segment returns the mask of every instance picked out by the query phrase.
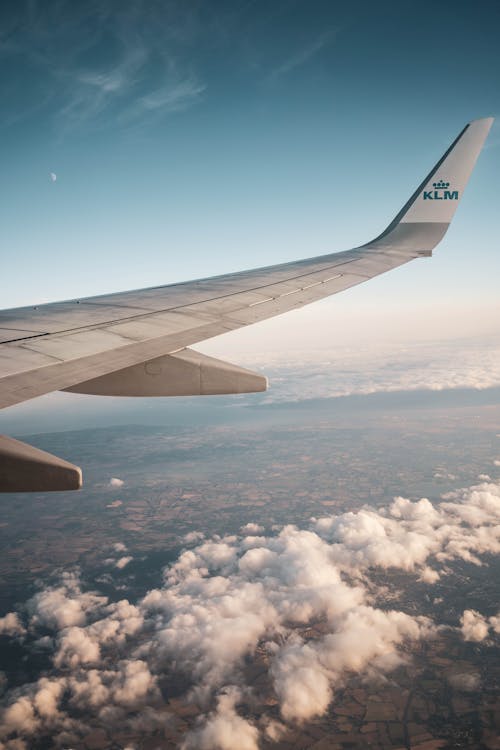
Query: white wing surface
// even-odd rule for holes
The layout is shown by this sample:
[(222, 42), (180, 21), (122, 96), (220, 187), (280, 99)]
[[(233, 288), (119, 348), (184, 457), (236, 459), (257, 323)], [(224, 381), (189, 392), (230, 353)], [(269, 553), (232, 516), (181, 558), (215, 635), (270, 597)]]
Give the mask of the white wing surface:
[[(300, 307), (353, 286), (416, 258), (429, 255), (445, 234), (492, 123), (491, 117), (474, 121), (466, 126), (385, 231), (373, 241), (355, 249), (283, 264), (183, 283), (24, 308), (0, 311), (0, 409), (55, 390), (66, 390), (107, 395), (186, 395), (247, 392), (266, 389), (265, 378), (242, 368), (207, 357), (186, 348), (210, 337), (248, 325)], [(12, 451), (7, 460), (0, 442), (0, 490), (3, 484), (10, 490), (18, 486), (12, 476)], [(67, 488), (67, 477), (61, 488)]]

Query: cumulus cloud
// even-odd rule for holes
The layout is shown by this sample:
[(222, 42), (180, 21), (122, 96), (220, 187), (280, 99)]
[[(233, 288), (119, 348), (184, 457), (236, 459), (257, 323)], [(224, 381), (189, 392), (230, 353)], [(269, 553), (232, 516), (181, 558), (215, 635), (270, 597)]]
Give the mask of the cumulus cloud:
[(39, 720), (36, 716), (34, 707), (32, 701), (27, 697), (23, 696), (9, 705), (3, 714), (1, 728), (4, 738), (14, 732), (26, 735), (34, 734), (38, 728), (39, 724)]
[(256, 726), (250, 721), (246, 720), (237, 714), (235, 706), (240, 696), (240, 691), (232, 685), (226, 693), (219, 695), (216, 710), (208, 716), (204, 725), (189, 734), (181, 746), (182, 750), (212, 750), (216, 748), (220, 750), (233, 750), (237, 748), (241, 750), (258, 750), (259, 746), (258, 740), (259, 732)]
[(124, 569), (133, 559), (133, 555), (126, 554), (128, 551), (127, 546), (122, 542), (117, 542), (112, 545), (110, 556), (102, 561), (107, 565), (113, 566), (119, 570)]
[(500, 611), (499, 611), (496, 616), (493, 616), (489, 618), (489, 623), (494, 633), (499, 634), (500, 634)]
[(265, 529), (260, 525), (252, 522), (250, 522), (241, 527), (241, 533), (247, 535), (254, 535), (261, 534)]
[(492, 633), (500, 633), (500, 612), (495, 616), (487, 618), (480, 613), (474, 610), (465, 610), (460, 619), (461, 631), (466, 641), (481, 642), (488, 638)]
[[(7, 692), (0, 722), (0, 740), (49, 736), (69, 745), (78, 743), (85, 713), (86, 731), (104, 726), (126, 728), (146, 734), (166, 724), (169, 709), (162, 695), (169, 697), (168, 679), (181, 676), (186, 687), (183, 700), (196, 706), (201, 718), (189, 725), (182, 748), (257, 748), (261, 735), (272, 741), (279, 738), (286, 724), (310, 720), (325, 712), (337, 693), (353, 675), (376, 681), (411, 660), (411, 644), (436, 637), (438, 625), (425, 617), (386, 607), (385, 590), (376, 585), (376, 571), (405, 571), (422, 585), (435, 585), (439, 578), (450, 574), (450, 562), (457, 559), (481, 566), (484, 555), (500, 551), (500, 485), (484, 483), (445, 494), (439, 503), (397, 497), (390, 505), (312, 519), (308, 528), (287, 525), (266, 536), (258, 525), (246, 524), (241, 534), (207, 539), (194, 536), (185, 541), (192, 545), (164, 570), (163, 584), (132, 603), (125, 599), (114, 603), (93, 591), (87, 591), (77, 574), (65, 574), (60, 583), (36, 594), (25, 606), (29, 619), (26, 637), (38, 640), (48, 627), (54, 634), (46, 645), (51, 651), (52, 669), (36, 682)], [(257, 661), (263, 671), (271, 702), (276, 702), (283, 725), (264, 711), (258, 723), (249, 718), (251, 695), (245, 672), (249, 658)], [(473, 610), (464, 611), (458, 631), (466, 640), (488, 643), (500, 629), (500, 614), (488, 618)], [(458, 690), (473, 689), (474, 677), (450, 676), (450, 685)], [(314, 623), (322, 623), (314, 637), (305, 634)], [(112, 548), (117, 555), (127, 551), (122, 542)], [(14, 637), (20, 620), (8, 619)], [(167, 679), (167, 687), (160, 690), (160, 682)]]
[(435, 570), (427, 566), (425, 566), (421, 572), (418, 580), (428, 584), (432, 584), (437, 582), (440, 578), (440, 574)]
[(461, 629), (465, 640), (470, 641), (482, 641), (488, 636), (488, 625), (483, 616), (479, 613), (473, 610), (465, 610), (461, 618)]
[(440, 565), (447, 560), (460, 559), (480, 565), (481, 561), (478, 555), (488, 553), (497, 554), (500, 550), (499, 524), (500, 520), (500, 485), (486, 483), (444, 494), (443, 501), (435, 506), (426, 498), (414, 502), (398, 496), (387, 509), (376, 510), (365, 508), (358, 512), (323, 518), (316, 521), (315, 528), (324, 538), (343, 543), (334, 549), (340, 565), (354, 572), (367, 569), (371, 565), (387, 568), (393, 567), (411, 571), (421, 568), (423, 579), (429, 582), (437, 577), (425, 567), (427, 561), (433, 559)]
[(72, 626), (80, 626), (85, 624), (89, 615), (100, 608), (106, 601), (105, 597), (100, 596), (93, 592), (82, 592), (78, 575), (72, 572), (63, 574), (61, 586), (50, 587), (34, 595), (27, 603), (27, 609), (31, 617), (31, 625), (41, 625), (57, 630)]
[(66, 666), (74, 668), (81, 664), (96, 662), (100, 660), (100, 651), (99, 644), (92, 639), (82, 627), (69, 627), (61, 631), (58, 641), (58, 649), (54, 658), (54, 663), (56, 667)]
[(143, 704), (148, 695), (156, 690), (156, 678), (151, 674), (147, 665), (144, 661), (136, 659), (134, 660), (124, 660), (119, 664), (120, 668), (110, 685), (110, 697), (117, 704), (123, 706), (133, 706), (137, 704)]
[(24, 635), (26, 631), (20, 620), (18, 614), (14, 612), (11, 612), (0, 618), (0, 635), (15, 636), (20, 636)]
[(205, 536), (204, 532), (198, 531), (193, 531), (187, 533), (183, 538), (183, 543), (187, 545), (195, 544), (201, 541)]

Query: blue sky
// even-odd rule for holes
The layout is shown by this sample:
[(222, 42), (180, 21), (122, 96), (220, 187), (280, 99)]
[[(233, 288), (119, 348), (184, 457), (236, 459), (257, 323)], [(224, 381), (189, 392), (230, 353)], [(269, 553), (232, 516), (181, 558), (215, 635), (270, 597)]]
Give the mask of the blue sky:
[[(66, 2), (62, 0), (3, 3), (0, 11), (2, 202), (0, 210), (1, 307), (10, 307), (195, 278), (353, 247), (380, 233), (467, 120), (500, 114), (500, 4), (486, 1), (478, 5), (450, 2), (331, 2), (290, 0), (269, 2)], [(431, 335), (433, 309), (455, 321), (458, 336), (465, 319), (491, 331), (500, 278), (498, 205), (500, 162), (500, 124), (496, 122), (447, 237), (431, 261), (418, 261), (324, 303), (345, 320), (356, 314), (359, 323), (383, 311), (390, 320), (406, 309)], [(300, 319), (295, 315), (278, 323), (290, 333)]]
[[(50, 1), (2, 4), (0, 56), (2, 61), (2, 206), (1, 211), (2, 307), (196, 277), (341, 249), (368, 239), (386, 223), (466, 121), (500, 111), (500, 6), (484, 1), (479, 8), (460, 3), (395, 2), (338, 4), (330, 2), (91, 2), (80, 4)], [(460, 294), (467, 274), (474, 274), (474, 294), (495, 295), (493, 266), (498, 271), (496, 203), (500, 155), (500, 129), (496, 124), (460, 209), (440, 259), (425, 271), (426, 283), (442, 282), (441, 266), (456, 274)], [(418, 293), (420, 274), (412, 271), (406, 293)], [(469, 267), (470, 254), (481, 254), (482, 276)]]

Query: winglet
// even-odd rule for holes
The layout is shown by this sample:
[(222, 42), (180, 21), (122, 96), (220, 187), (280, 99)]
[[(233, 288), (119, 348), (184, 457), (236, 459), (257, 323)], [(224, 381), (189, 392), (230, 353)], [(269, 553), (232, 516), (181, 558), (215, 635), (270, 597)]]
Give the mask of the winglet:
[(492, 124), (494, 119), (490, 117), (472, 121), (463, 129), (384, 232), (369, 245), (385, 243), (389, 240), (403, 240), (403, 244), (407, 249), (411, 249), (411, 236), (415, 241), (415, 252), (420, 255), (430, 255), (433, 248), (443, 237), (453, 217), (464, 190)]

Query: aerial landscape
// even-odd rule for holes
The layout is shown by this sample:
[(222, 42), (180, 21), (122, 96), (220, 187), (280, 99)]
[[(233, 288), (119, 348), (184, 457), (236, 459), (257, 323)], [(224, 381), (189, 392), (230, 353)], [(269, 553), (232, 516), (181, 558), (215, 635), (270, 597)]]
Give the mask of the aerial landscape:
[(5, 479), (29, 486), (29, 462), (13, 470), (0, 441), (0, 750), (500, 750), (500, 335), (498, 181), (500, 170), (500, 5), (354, 0), (349, 6), (323, 1), (223, 2), (23, 0), (0, 7), (2, 199), (0, 230), (0, 438), (28, 448), (42, 464), (47, 453), (83, 474), (82, 489), (57, 491), (45, 473), (31, 491), (4, 491)]
[(497, 747), (500, 667), (498, 595), (498, 548), (500, 447), (498, 389), (483, 392), (460, 390), (450, 400), (439, 393), (392, 394), (239, 406), (236, 421), (229, 401), (199, 407), (191, 400), (182, 425), (171, 427), (144, 424), (55, 433), (32, 438), (43, 448), (82, 451), (92, 487), (83, 494), (20, 496), (20, 502), (3, 507), (1, 535), (0, 601), (7, 616), (1, 619), (3, 676), (11, 702), (0, 726), (4, 743), (19, 732), (27, 747), (136, 748), (212, 747), (391, 748)]

